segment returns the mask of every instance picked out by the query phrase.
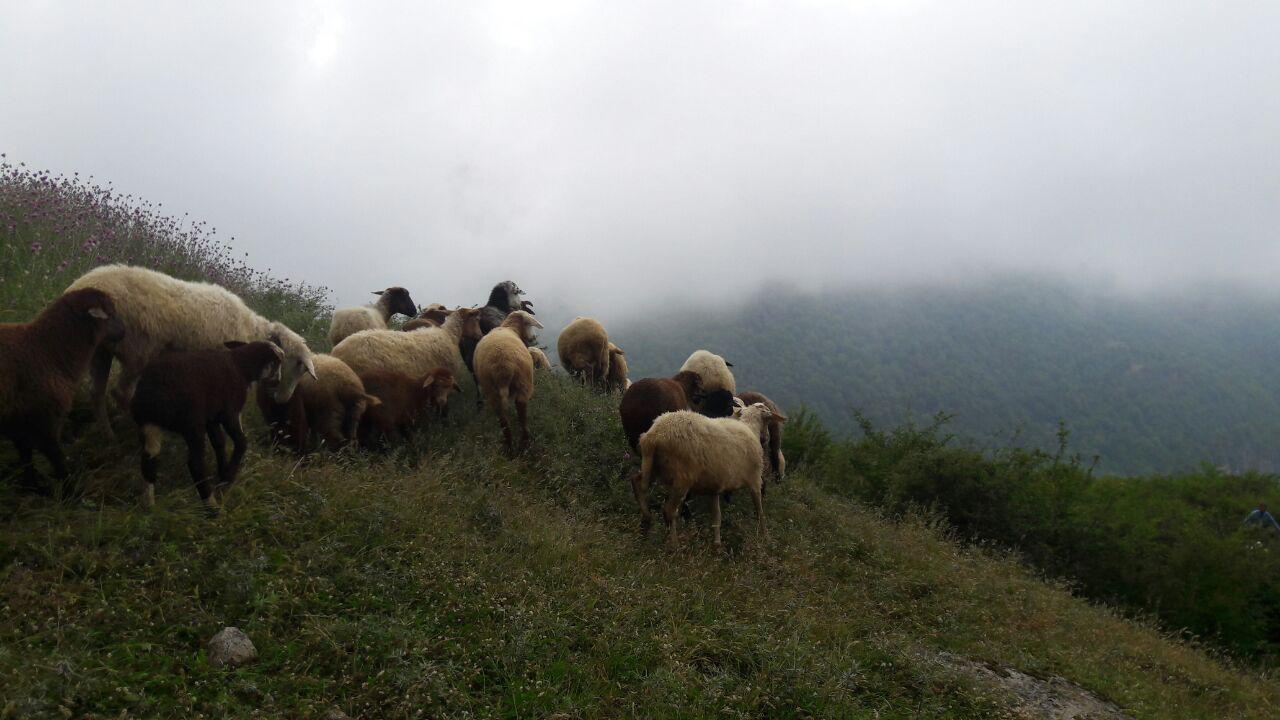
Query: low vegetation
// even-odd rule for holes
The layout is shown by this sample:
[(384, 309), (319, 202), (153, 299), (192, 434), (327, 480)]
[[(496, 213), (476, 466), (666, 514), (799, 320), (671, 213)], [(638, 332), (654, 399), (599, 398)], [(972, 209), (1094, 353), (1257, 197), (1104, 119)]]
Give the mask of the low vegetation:
[[(664, 552), (660, 532), (640, 535), (628, 478), (638, 460), (628, 454), (613, 397), (542, 372), (529, 408), (534, 447), (509, 458), (491, 416), (474, 408), (473, 388), (444, 425), (389, 453), (323, 452), (302, 459), (267, 447), (261, 422), (250, 422), (251, 451), (218, 519), (207, 519), (185, 475), (180, 442), (164, 447), (157, 506), (149, 513), (139, 503), (138, 437), (125, 423), (118, 444), (97, 443), (91, 430), (70, 445), (79, 492), (69, 497), (37, 498), (0, 476), (0, 717), (324, 717), (336, 706), (352, 717), (781, 717), (982, 718), (1019, 716), (1017, 700), (972, 668), (1015, 668), (1033, 678), (1063, 677), (1141, 718), (1272, 717), (1280, 706), (1280, 686), (1265, 672), (1076, 596), (1063, 584), (1045, 581), (1004, 550), (963, 542), (977, 525), (916, 508), (934, 503), (859, 489), (867, 479), (931, 476), (904, 470), (945, 460), (949, 447), (924, 444), (919, 429), (839, 443), (801, 414), (787, 425), (789, 479), (769, 486), (769, 541), (758, 540), (746, 498), (726, 506), (723, 550), (712, 549), (705, 504), (695, 503), (678, 552)], [(46, 183), (57, 198), (62, 181), (6, 170), (22, 192), (0, 189), (4, 244), (0, 249), (0, 306), (6, 319), (28, 319), (77, 274), (61, 260), (85, 240), (54, 213), (27, 221), (35, 195), (23, 195), (22, 182)], [(254, 276), (235, 287), (257, 312), (286, 319), (321, 349), (327, 324), (321, 291)], [(212, 666), (204, 643), (227, 624), (242, 628), (257, 646), (258, 661), (233, 669)], [(155, 218), (128, 242), (166, 246), (166, 221)], [(853, 455), (856, 442), (883, 444), (878, 474)], [(194, 264), (173, 260), (172, 272), (187, 278), (211, 277)], [(1025, 468), (1033, 480), (1049, 459)]]

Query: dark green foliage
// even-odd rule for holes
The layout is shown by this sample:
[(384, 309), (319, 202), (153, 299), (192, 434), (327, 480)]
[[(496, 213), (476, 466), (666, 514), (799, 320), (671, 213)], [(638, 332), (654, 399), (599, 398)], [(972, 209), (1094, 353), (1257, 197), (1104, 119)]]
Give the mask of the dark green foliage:
[(1280, 471), (1280, 301), (1234, 292), (1183, 289), (1175, 296), (1141, 299), (1073, 288), (1056, 281), (1007, 280), (969, 286), (835, 292), (820, 297), (775, 291), (729, 311), (701, 308), (697, 314), (646, 309), (647, 319), (615, 324), (609, 331), (627, 351), (633, 377), (670, 375), (695, 348), (709, 348), (732, 361), (740, 389), (758, 389), (788, 409), (803, 404), (839, 433), (856, 431), (858, 411), (882, 427), (943, 412), (954, 415), (951, 431), (983, 443), (1053, 449), (1061, 421), (1071, 426), (1074, 446), (1088, 458), (1098, 455), (1100, 472), (1127, 474), (1195, 471), (1203, 461), (1236, 469)]
[(1067, 457), (1065, 432), (1056, 453), (1011, 448), (983, 453), (945, 433), (947, 417), (940, 416), (927, 426), (904, 425), (886, 432), (862, 417), (860, 437), (835, 442), (809, 413), (802, 411), (784, 439), (784, 451), (792, 468), (801, 468), (826, 486), (899, 515), (919, 507), (939, 511), (961, 536), (1009, 546), (1050, 575), (1066, 578), (1088, 596), (1158, 616), (1171, 630), (1183, 629), (1267, 664), (1280, 652), (1280, 538), (1276, 532), (1242, 525), (1241, 520), (1259, 502), (1280, 501), (1276, 476), (1251, 473), (1233, 476), (1208, 467), (1189, 474), (1132, 478), (1098, 477), (1076, 457)]

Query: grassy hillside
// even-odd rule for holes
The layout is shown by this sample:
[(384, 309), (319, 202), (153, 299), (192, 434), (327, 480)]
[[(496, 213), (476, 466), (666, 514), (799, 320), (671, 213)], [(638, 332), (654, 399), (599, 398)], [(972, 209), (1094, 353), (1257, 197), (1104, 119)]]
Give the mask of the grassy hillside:
[[(81, 494), (58, 500), (18, 494), (6, 477), (0, 484), (0, 717), (324, 717), (335, 706), (353, 717), (783, 717), (980, 718), (1025, 716), (1027, 705), (998, 681), (1014, 669), (1040, 679), (1064, 678), (1142, 718), (1271, 717), (1280, 706), (1280, 686), (1271, 677), (1078, 598), (999, 552), (957, 544), (938, 523), (909, 510), (889, 520), (855, 500), (831, 479), (838, 466), (796, 453), (793, 476), (767, 494), (769, 539), (756, 538), (747, 502), (727, 507), (724, 551), (713, 550), (700, 501), (678, 552), (665, 552), (658, 532), (643, 538), (625, 476), (635, 463), (625, 452), (613, 397), (594, 394), (557, 376), (541, 375), (531, 411), (536, 447), (516, 460), (502, 455), (495, 421), (463, 398), (452, 424), (386, 456), (328, 452), (301, 461), (265, 447), (255, 411), (250, 412), (254, 446), (218, 520), (205, 518), (183, 467), (180, 441), (166, 444), (158, 506), (146, 512), (138, 505), (137, 439), (124, 422), (119, 443), (102, 445), (91, 432), (71, 447)], [(46, 250), (84, 244), (76, 229), (63, 229), (56, 243), (30, 239), (40, 228), (20, 217), (2, 234), (0, 300), (6, 319), (25, 319), (70, 281)], [(302, 329), (323, 326), (322, 295), (260, 278), (239, 289), (259, 311), (293, 317)], [(241, 627), (258, 646), (259, 662), (231, 671), (210, 666), (203, 643), (225, 624)], [(135, 238), (167, 253), (168, 235), (143, 228)], [(0, 193), (0, 211), (13, 219), (18, 210)], [(4, 445), (0, 467), (14, 458)], [(199, 276), (199, 266), (174, 270)]]
[(1088, 457), (1098, 456), (1100, 471), (1121, 474), (1173, 473), (1198, 469), (1201, 463), (1271, 472), (1280, 469), (1280, 325), (1280, 300), (1195, 288), (1162, 298), (1135, 299), (1078, 289), (1056, 282), (1007, 279), (962, 287), (851, 291), (820, 296), (774, 291), (731, 309), (698, 313), (649, 311), (643, 320), (611, 327), (640, 375), (671, 374), (695, 346), (713, 349), (732, 360), (741, 385), (762, 390), (786, 407), (807, 406), (838, 432), (856, 432), (855, 410), (883, 427), (944, 412), (954, 415), (949, 430), (999, 447), (1013, 442), (1052, 450), (1061, 421), (1071, 429), (1072, 448)]

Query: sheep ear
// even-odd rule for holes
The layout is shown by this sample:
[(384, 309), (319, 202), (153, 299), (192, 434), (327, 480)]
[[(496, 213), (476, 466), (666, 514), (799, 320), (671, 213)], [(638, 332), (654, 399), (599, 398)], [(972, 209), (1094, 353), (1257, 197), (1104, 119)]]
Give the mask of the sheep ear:
[(772, 413), (774, 419), (776, 419), (780, 424), (787, 422), (789, 418), (785, 415), (779, 412), (780, 413)]
[(228, 341), (223, 343), (224, 347), (228, 349), (235, 349), (243, 346), (247, 343), (240, 341), (232, 341)]
[(734, 364), (730, 362), (726, 361), (725, 362), (726, 366), (729, 367), (734, 367)]
[(422, 385), (422, 389), (428, 389), (434, 384), (435, 378), (434, 376), (428, 376)]
[(372, 294), (377, 295), (383, 295), (385, 291), (383, 291), (379, 290), (381, 291), (372, 291)]
[(94, 318), (101, 320), (105, 320), (109, 317), (105, 311), (100, 308), (95, 306), (88, 310), (88, 315)]
[(529, 321), (532, 327), (541, 329), (545, 329), (545, 326), (537, 320), (531, 317)]

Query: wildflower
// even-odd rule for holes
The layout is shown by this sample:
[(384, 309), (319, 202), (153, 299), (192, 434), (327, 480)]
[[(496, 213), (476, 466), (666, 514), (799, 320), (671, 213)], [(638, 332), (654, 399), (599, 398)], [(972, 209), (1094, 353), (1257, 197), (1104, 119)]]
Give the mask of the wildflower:
[(63, 260), (57, 267), (55, 271), (60, 272), (67, 268), (69, 264), (69, 260)]
[(33, 242), (30, 246), (31, 252), (35, 253), (39, 253), (42, 249), (41, 243), (37, 242)]

